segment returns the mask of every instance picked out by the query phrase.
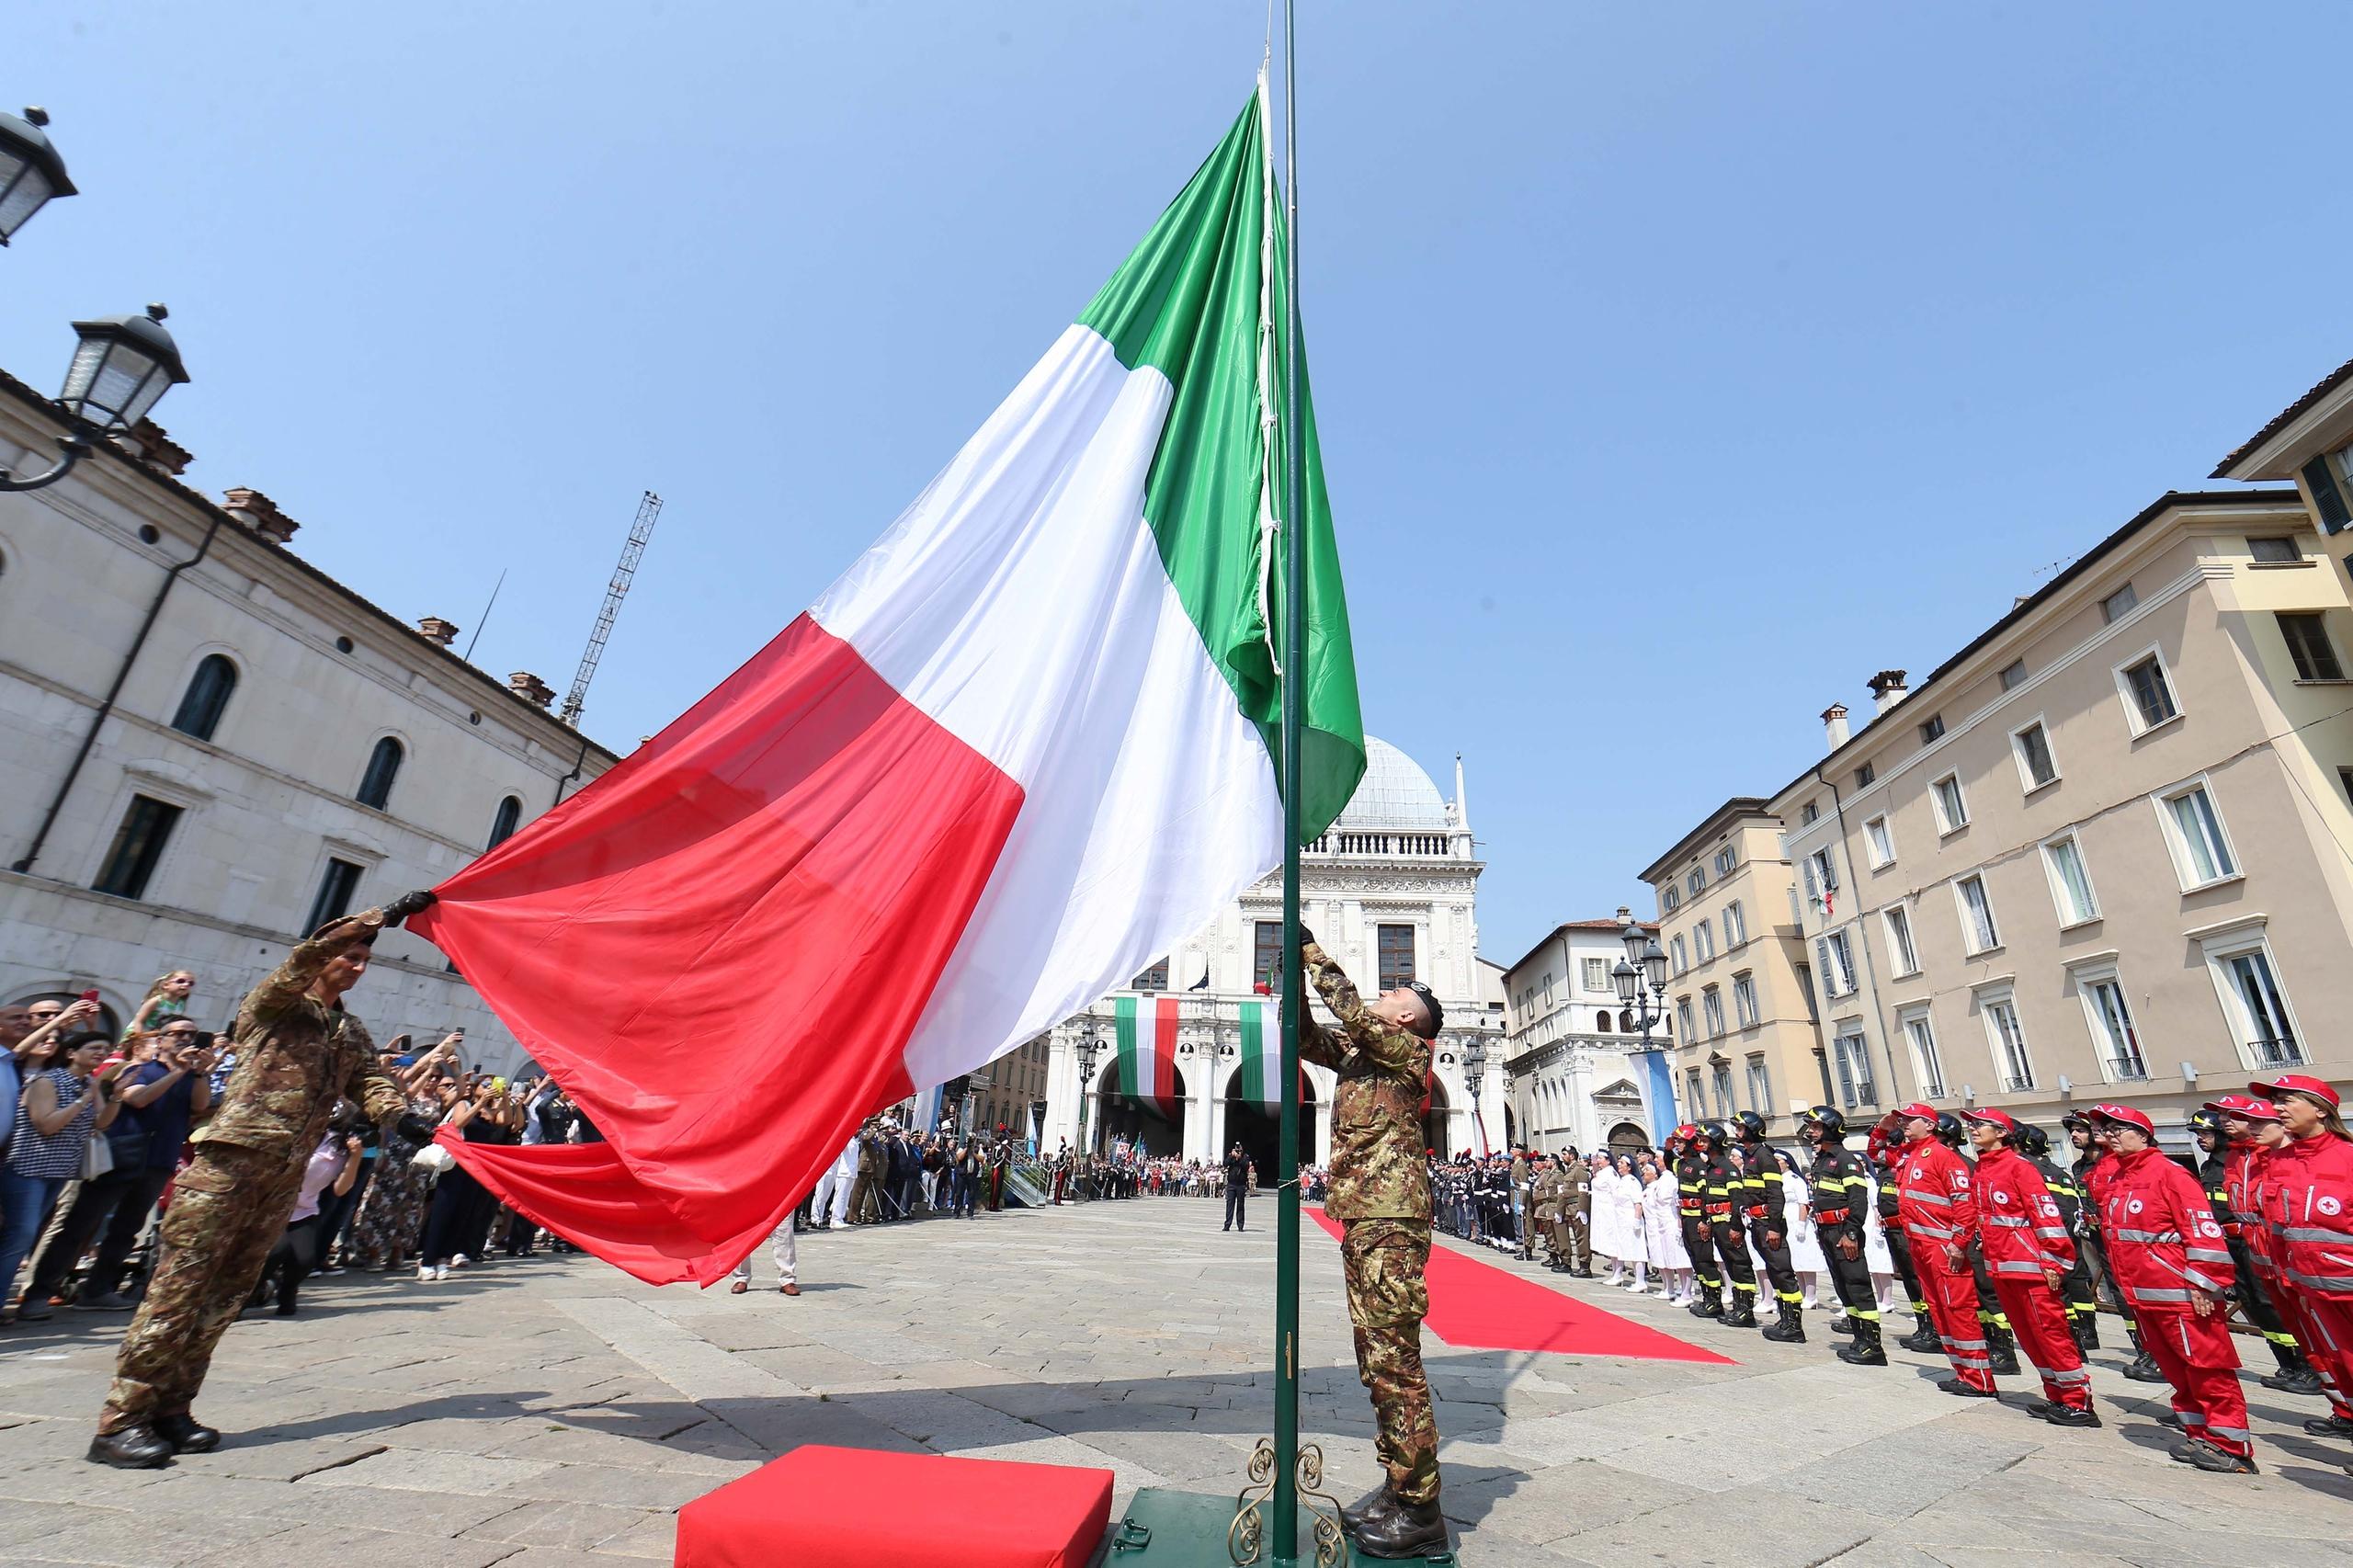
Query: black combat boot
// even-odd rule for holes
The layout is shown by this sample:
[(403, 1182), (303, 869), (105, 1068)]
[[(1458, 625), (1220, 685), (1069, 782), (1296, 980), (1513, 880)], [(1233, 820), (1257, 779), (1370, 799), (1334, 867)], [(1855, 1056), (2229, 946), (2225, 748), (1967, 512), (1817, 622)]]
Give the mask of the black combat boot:
[(1384, 1483), (1355, 1504), (1340, 1507), (1340, 1516), (1343, 1530), (1352, 1540), (1359, 1536), (1368, 1526), (1385, 1517), (1400, 1505)]
[(1997, 1376), (2016, 1376), (2020, 1374), (2020, 1366), (2015, 1351), (2015, 1343), (2009, 1332), (1996, 1324), (1988, 1323), (1982, 1325), (1988, 1343), (1990, 1369)]
[(1931, 1318), (1922, 1310), (1915, 1313), (1915, 1328), (1897, 1341), (1900, 1347), (1917, 1353), (1935, 1353), (1942, 1350), (1942, 1342)]
[(1849, 1365), (1886, 1367), (1889, 1363), (1881, 1337), (1881, 1324), (1875, 1321), (1854, 1320), (1854, 1337), (1851, 1343), (1842, 1346), (1836, 1352), (1837, 1358)]
[(1733, 1308), (1721, 1320), (1722, 1325), (1739, 1328), (1754, 1328), (1758, 1326), (1754, 1309), (1755, 1301), (1754, 1292), (1744, 1292), (1735, 1289), (1733, 1292)]
[(2097, 1312), (2085, 1312), (2071, 1319), (2071, 1333), (2079, 1351), (2090, 1351), (2099, 1347), (2099, 1341)]
[(1433, 1549), (1443, 1551), (1448, 1541), (1447, 1524), (1437, 1499), (1420, 1505), (1396, 1501), (1389, 1511), (1367, 1521), (1354, 1540), (1358, 1552), (1372, 1558), (1392, 1559), (1427, 1555)]
[(2149, 1383), (2165, 1383), (2169, 1381), (2158, 1366), (2153, 1355), (2143, 1348), (2122, 1373), (2128, 1380)]
[(2325, 1392), (2319, 1375), (2299, 1350), (2275, 1345), (2275, 1354), (2281, 1362), (2279, 1373), (2259, 1379), (2261, 1386), (2273, 1391), (2297, 1394), (2316, 1396)]
[(222, 1434), (217, 1430), (202, 1426), (186, 1413), (156, 1416), (152, 1423), (155, 1434), (168, 1443), (176, 1453), (209, 1453), (219, 1448)]
[(1806, 1335), (1802, 1322), (1802, 1307), (1784, 1302), (1778, 1304), (1778, 1312), (1775, 1323), (1762, 1330), (1761, 1337), (1767, 1340), (1782, 1343), (1805, 1343)]
[(162, 1468), (173, 1462), (173, 1447), (145, 1424), (136, 1424), (94, 1437), (86, 1455), (91, 1461), (125, 1469)]
[(1720, 1317), (1724, 1313), (1720, 1295), (1721, 1287), (1700, 1286), (1695, 1292), (1694, 1300), (1687, 1310), (1694, 1316), (1702, 1318)]

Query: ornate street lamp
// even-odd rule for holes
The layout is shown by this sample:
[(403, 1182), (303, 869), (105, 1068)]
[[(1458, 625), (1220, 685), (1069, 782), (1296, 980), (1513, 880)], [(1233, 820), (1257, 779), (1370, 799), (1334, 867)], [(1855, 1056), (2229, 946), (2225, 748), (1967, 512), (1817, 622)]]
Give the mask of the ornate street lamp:
[(1620, 937), (1628, 957), (1613, 968), (1612, 978), (1621, 1003), (1634, 1008), (1642, 1039), (1641, 1051), (1654, 1051), (1650, 1037), (1653, 1025), (1665, 1021), (1664, 1002), (1666, 976), (1666, 958), (1656, 940), (1631, 917), (1621, 928)]
[(45, 109), (28, 107), (22, 118), (0, 112), (0, 246), (6, 246), (14, 233), (51, 199), (78, 194), (58, 153), (43, 130), (50, 120)]
[(1463, 1062), (1468, 1090), (1472, 1102), (1474, 1127), (1482, 1143), (1485, 1142), (1480, 1111), (1481, 1087), (1489, 1059), (1488, 1048), (1483, 1036), (1474, 1036), (1463, 1052)]
[(79, 342), (58, 402), (74, 427), (58, 440), (63, 456), (49, 471), (28, 479), (18, 479), (0, 469), (0, 492), (33, 491), (60, 481), (92, 448), (92, 437), (115, 428), (127, 428), (143, 418), (170, 386), (189, 381), (175, 342), (162, 324), (168, 312), (162, 304), (151, 304), (144, 314), (110, 317), (73, 323)]
[(1093, 1095), (1094, 1072), (1095, 1064), (1104, 1047), (1104, 1042), (1097, 1037), (1091, 1035), (1075, 1047), (1080, 1071), (1080, 1101), (1078, 1110), (1078, 1149), (1083, 1153), (1089, 1149), (1086, 1132), (1086, 1116), (1088, 1104)]

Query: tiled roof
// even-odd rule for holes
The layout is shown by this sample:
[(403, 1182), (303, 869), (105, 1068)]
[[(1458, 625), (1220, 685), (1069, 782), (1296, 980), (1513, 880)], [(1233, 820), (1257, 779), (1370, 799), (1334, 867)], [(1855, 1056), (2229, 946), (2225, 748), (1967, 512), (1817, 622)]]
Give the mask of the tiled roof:
[(2353, 360), (2349, 360), (2332, 371), (2223, 459), (2210, 477), (2218, 478), (2231, 477), (2229, 472), (2250, 452), (2260, 446), (2353, 376)]

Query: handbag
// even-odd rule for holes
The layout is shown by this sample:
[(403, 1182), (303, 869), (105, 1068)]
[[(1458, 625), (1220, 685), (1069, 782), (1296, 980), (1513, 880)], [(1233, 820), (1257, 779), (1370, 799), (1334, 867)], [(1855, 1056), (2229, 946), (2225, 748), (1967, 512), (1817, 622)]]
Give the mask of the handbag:
[(114, 1161), (108, 1141), (101, 1134), (94, 1132), (85, 1147), (81, 1177), (85, 1182), (101, 1177), (110, 1173), (114, 1167)]

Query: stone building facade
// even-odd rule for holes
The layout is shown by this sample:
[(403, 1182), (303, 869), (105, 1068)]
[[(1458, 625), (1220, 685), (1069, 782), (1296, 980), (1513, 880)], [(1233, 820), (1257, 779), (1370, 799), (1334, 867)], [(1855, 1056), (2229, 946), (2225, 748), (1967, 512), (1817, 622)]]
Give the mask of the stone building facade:
[[(1657, 1146), (1657, 1108), (1673, 1113), (1672, 1087), (1661, 1071), (1656, 1076), (1664, 1096), (1653, 1088), (1653, 1062), (1672, 1051), (1674, 1042), (1669, 1020), (1654, 1023), (1651, 1053), (1629, 1049), (1640, 1043), (1635, 1015), (1618, 997), (1613, 971), (1624, 959), (1621, 917), (1566, 922), (1556, 927), (1504, 973), (1507, 1025), (1506, 1064), (1513, 1139), (1542, 1152)], [(1640, 928), (1654, 937), (1657, 926), (1645, 923)]]

